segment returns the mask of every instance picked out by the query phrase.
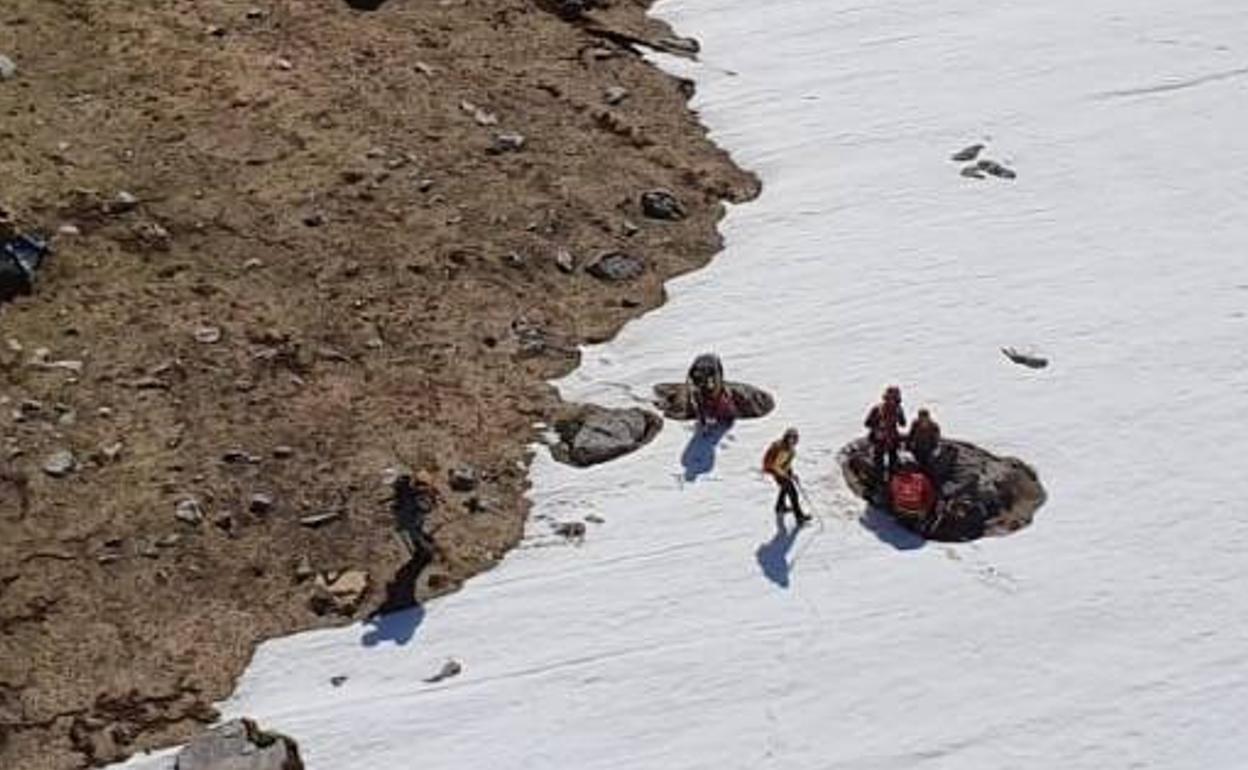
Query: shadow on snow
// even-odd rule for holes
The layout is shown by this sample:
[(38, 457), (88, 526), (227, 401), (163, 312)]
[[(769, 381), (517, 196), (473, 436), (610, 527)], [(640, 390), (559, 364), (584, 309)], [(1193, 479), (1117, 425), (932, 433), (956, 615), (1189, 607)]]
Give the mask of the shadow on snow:
[(391, 642), (397, 646), (402, 646), (411, 641), (425, 617), (425, 611), (422, 605), (416, 605), (409, 608), (385, 614), (376, 614), (366, 620), (367, 629), (361, 638), (361, 644), (366, 647), (374, 647), (383, 642)]
[(874, 505), (867, 505), (859, 519), (859, 523), (866, 529), (871, 532), (881, 541), (901, 551), (915, 550), (923, 547), (926, 541), (922, 536), (908, 529), (900, 523), (888, 512)]
[(732, 426), (728, 424), (722, 424), (704, 429), (695, 428), (681, 456), (681, 464), (684, 469), (684, 480), (688, 482), (695, 481), (698, 476), (708, 473), (714, 468), (718, 444)]
[(789, 555), (796, 540), (800, 528), (795, 523), (791, 529), (786, 527), (784, 515), (777, 514), (775, 518), (776, 524), (776, 532), (770, 541), (759, 546), (755, 555), (765, 577), (781, 588), (789, 588), (791, 565)]

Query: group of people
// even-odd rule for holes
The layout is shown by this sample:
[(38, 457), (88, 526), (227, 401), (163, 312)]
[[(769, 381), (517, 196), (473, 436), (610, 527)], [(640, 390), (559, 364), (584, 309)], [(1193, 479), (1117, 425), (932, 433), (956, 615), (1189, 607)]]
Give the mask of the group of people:
[[(884, 392), (881, 402), (871, 408), (864, 422), (871, 445), (873, 464), (877, 481), (882, 484), (900, 468), (899, 451), (902, 447), (908, 450), (925, 473), (931, 473), (933, 460), (940, 446), (941, 438), (940, 428), (926, 408), (920, 410), (908, 433), (903, 434), (901, 430), (907, 426), (900, 390), (897, 386), (889, 386)], [(799, 526), (809, 522), (810, 516), (802, 510), (800, 498), (800, 482), (793, 468), (799, 436), (798, 429), (791, 427), (767, 448), (763, 461), (763, 471), (772, 477), (779, 489), (774, 509), (779, 516), (792, 510)]]

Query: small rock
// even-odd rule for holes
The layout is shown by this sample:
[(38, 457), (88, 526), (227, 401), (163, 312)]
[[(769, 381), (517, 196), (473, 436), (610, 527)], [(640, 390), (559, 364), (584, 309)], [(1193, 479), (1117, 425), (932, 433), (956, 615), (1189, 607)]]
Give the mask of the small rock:
[(292, 457), (294, 453), (294, 449), (292, 447), (285, 445), (278, 445), (273, 448), (272, 452), (274, 457), (278, 459), (286, 459)]
[(178, 520), (191, 525), (197, 525), (201, 523), (203, 519), (203, 510), (201, 505), (197, 499), (193, 498), (186, 498), (177, 503), (175, 509), (175, 516)]
[(273, 63), (275, 68), (285, 71), (289, 71), (293, 69), (293, 63), (288, 59), (279, 57), (275, 59)]
[(452, 658), (447, 660), (438, 672), (432, 676), (423, 680), (427, 683), (437, 683), (449, 678), (459, 675), (463, 669), (462, 663), (457, 660)]
[(524, 255), (518, 252), (512, 252), (508, 253), (504, 258), (504, 262), (509, 266), (515, 268), (520, 268), (524, 266), (527, 261)]
[(631, 237), (637, 234), (640, 229), (638, 225), (629, 220), (624, 220), (621, 225), (621, 230), (626, 237)]
[(671, 221), (680, 220), (686, 218), (686, 212), (683, 206), (673, 194), (666, 190), (659, 189), (643, 193), (641, 197), (641, 206), (643, 212), (648, 218)]
[(248, 259), (243, 263), (242, 267), (247, 270), (253, 270), (261, 268), (264, 264), (261, 259), (253, 257)]
[(223, 512), (216, 515), (213, 521), (214, 525), (227, 532), (233, 531), (235, 523), (233, 515), (228, 512)]
[(338, 510), (334, 510), (300, 517), (300, 525), (310, 528), (317, 528), (341, 518), (342, 512)]
[(347, 570), (333, 578), (325, 573), (318, 576), (316, 582), (316, 593), (313, 598), (313, 608), (320, 612), (331, 610), (344, 615), (352, 615), (370, 589), (370, 575), (362, 570)]
[(248, 20), (256, 20), (263, 19), (266, 14), (264, 10), (258, 7), (251, 7), (246, 11), (245, 16)]
[(666, 36), (655, 39), (655, 46), (672, 53), (692, 56), (700, 52), (700, 44), (695, 38), (683, 37)]
[(960, 173), (963, 177), (979, 179), (985, 179), (984, 175), (980, 170), (977, 165), (972, 164), (964, 167), (960, 170)]
[(103, 565), (109, 564), (121, 560), (121, 554), (111, 553), (105, 553), (97, 556), (97, 561)]
[(570, 540), (583, 540), (586, 533), (586, 525), (582, 522), (559, 522), (554, 527), (555, 534)]
[(112, 463), (118, 460), (124, 448), (124, 444), (119, 441), (101, 447), (101, 457), (107, 462)]
[(222, 458), (222, 462), (229, 464), (259, 464), (262, 458), (239, 449), (230, 449), (223, 453)]
[(59, 227), (57, 231), (60, 236), (72, 237), (80, 235), (81, 233), (80, 229), (75, 225), (71, 224), (64, 224)]
[(176, 546), (181, 542), (182, 536), (177, 533), (166, 535), (161, 537), (155, 541), (156, 546), (163, 548), (171, 548)]
[(590, 514), (585, 517), (585, 521), (590, 523), (597, 524), (601, 524), (605, 523), (605, 519), (600, 516), (596, 514)]
[(46, 459), (42, 469), (48, 475), (55, 478), (61, 478), (66, 476), (73, 472), (77, 467), (77, 462), (75, 457), (71, 451), (62, 449), (55, 452)]
[(595, 259), (585, 270), (600, 280), (615, 282), (630, 280), (639, 277), (645, 272), (646, 266), (644, 258), (621, 252), (608, 252)]
[(978, 143), (966, 147), (952, 155), (951, 160), (957, 162), (965, 162), (974, 161), (986, 145)]
[(556, 251), (555, 262), (557, 267), (562, 273), (570, 274), (575, 271), (575, 261), (573, 256), (570, 251), (564, 248), (561, 248)]
[(313, 213), (305, 216), (302, 221), (304, 225), (310, 228), (315, 228), (323, 226), (326, 222), (326, 218), (323, 214), (318, 212), (319, 213)]
[(520, 152), (524, 147), (526, 143), (526, 139), (522, 134), (514, 132), (495, 134), (493, 143), (489, 149), (490, 154), (501, 154), (511, 152)]
[(417, 188), (420, 192), (425, 193), (429, 192), (435, 184), (434, 179), (424, 178), (417, 181)]
[(345, 675), (338, 675), (331, 677), (330, 682), (333, 687), (341, 687), (349, 678)]
[(474, 467), (465, 465), (451, 469), (448, 473), (448, 479), (451, 489), (457, 492), (471, 492), (479, 485), (479, 475), (477, 471)]
[(193, 333), (193, 336), (196, 341), (202, 344), (214, 344), (220, 341), (222, 337), (221, 329), (215, 326), (207, 325), (196, 328)]
[(1016, 172), (995, 161), (988, 159), (980, 159), (977, 164), (980, 170), (995, 177), (1006, 179), (1013, 179), (1017, 176)]
[(18, 68), (15, 62), (4, 54), (0, 54), (0, 81), (7, 81), (16, 77), (18, 72)]
[(274, 505), (274, 500), (273, 496), (267, 493), (253, 493), (250, 498), (248, 510), (254, 514), (265, 514), (270, 512)]
[(294, 574), (297, 581), (302, 582), (307, 580), (315, 575), (315, 571), (308, 556), (304, 555), (300, 557), (295, 567)]
[(100, 406), (96, 412), (97, 416), (103, 419), (107, 419), (111, 418), (114, 412), (110, 407), (104, 406)]
[(1013, 348), (1002, 348), (1001, 352), (1012, 362), (1032, 369), (1041, 369), (1047, 367), (1049, 363), (1048, 359), (1037, 355), (1023, 353), (1019, 352)]
[(621, 103), (630, 96), (629, 90), (621, 86), (612, 86), (605, 89), (604, 96), (605, 102), (610, 105), (617, 105)]
[(217, 25), (211, 25), (206, 28), (206, 33), (210, 36), (220, 38), (225, 36), (227, 31), (223, 26)]
[(139, 199), (131, 193), (123, 190), (118, 192), (109, 208), (111, 213), (124, 213), (134, 210), (139, 204)]

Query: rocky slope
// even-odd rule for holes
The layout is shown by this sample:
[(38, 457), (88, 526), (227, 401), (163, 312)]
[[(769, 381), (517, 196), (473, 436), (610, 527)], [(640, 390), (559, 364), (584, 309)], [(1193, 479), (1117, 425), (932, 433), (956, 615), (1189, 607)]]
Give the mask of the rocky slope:
[[(87, 766), (190, 735), (228, 690), (259, 639), (368, 613), (406, 557), (393, 537), (385, 477), (401, 467), (425, 474), (441, 493), (428, 525), (439, 551), (417, 592), (444, 593), (494, 562), (521, 537), (528, 445), (559, 405), (546, 381), (576, 365), (578, 342), (607, 339), (628, 319), (661, 303), (664, 279), (703, 264), (717, 249), (722, 202), (755, 195), (758, 184), (711, 145), (686, 105), (691, 87), (646, 65), (636, 45), (672, 34), (644, 16), (645, 3), (621, 0), (585, 12), (524, 0), (450, 0), (434, 3), (255, 0), (139, 4), (117, 0), (11, 0), (0, 15), (0, 52), (8, 62), (0, 88), (0, 205), (20, 229), (56, 234), (35, 294), (0, 306), (0, 766), (42, 770)], [(644, 212), (642, 194), (669, 191), (679, 208)], [(326, 587), (359, 583), (364, 594), (323, 602)]]

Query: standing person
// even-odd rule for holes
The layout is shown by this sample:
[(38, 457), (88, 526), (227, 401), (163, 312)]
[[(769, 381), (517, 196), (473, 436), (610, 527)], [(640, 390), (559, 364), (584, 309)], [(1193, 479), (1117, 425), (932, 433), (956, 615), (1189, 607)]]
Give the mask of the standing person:
[(898, 467), (898, 450), (900, 443), (900, 434), (898, 428), (906, 426), (906, 418), (902, 406), (900, 389), (896, 386), (889, 386), (884, 392), (881, 403), (873, 406), (864, 422), (864, 426), (869, 429), (869, 437), (873, 450), (873, 461), (877, 477), (882, 481), (885, 477), (885, 455), (888, 459), (887, 474), (891, 475)]
[(766, 451), (763, 462), (763, 470), (775, 480), (779, 488), (774, 510), (779, 516), (789, 510), (793, 511), (799, 526), (808, 522), (811, 518), (802, 511), (797, 488), (798, 479), (792, 468), (799, 436), (797, 429), (790, 427), (784, 433), (781, 438), (773, 442)]
[(940, 445), (941, 437), (941, 431), (939, 425), (931, 417), (928, 409), (924, 408), (918, 411), (917, 417), (912, 426), (906, 439), (906, 446), (919, 464), (926, 471), (930, 471), (932, 459)]

